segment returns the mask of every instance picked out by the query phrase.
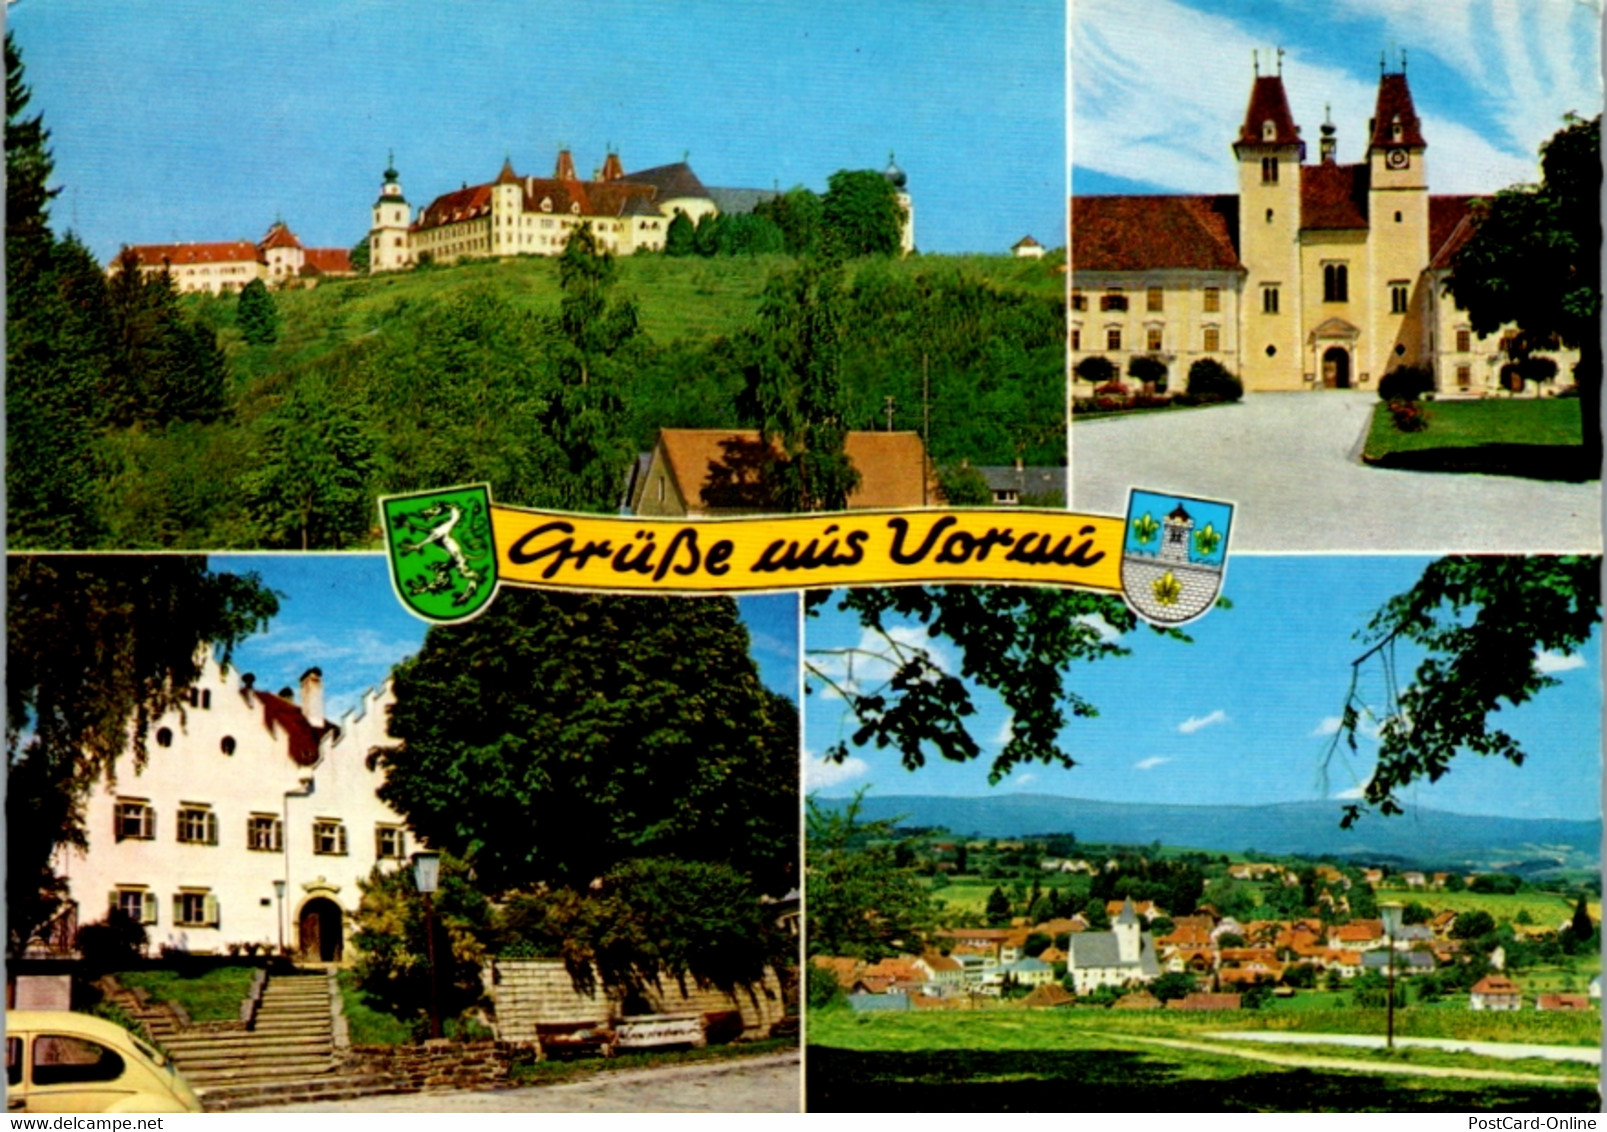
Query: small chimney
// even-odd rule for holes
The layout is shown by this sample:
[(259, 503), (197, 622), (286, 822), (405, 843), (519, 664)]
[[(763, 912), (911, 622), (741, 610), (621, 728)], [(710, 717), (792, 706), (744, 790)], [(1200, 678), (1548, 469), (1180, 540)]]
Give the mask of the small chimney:
[(303, 715), (314, 728), (322, 728), (325, 722), (322, 674), (320, 668), (314, 667), (306, 671), (300, 678), (301, 695), (301, 707)]
[(1022, 457), (1017, 456), (1014, 462), (1015, 471), (1019, 474), (1024, 472), (1024, 462)]

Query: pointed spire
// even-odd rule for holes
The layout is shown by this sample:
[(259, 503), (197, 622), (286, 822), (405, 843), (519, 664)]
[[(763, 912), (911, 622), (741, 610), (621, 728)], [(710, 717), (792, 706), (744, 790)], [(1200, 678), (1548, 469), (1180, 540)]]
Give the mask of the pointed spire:
[(495, 185), (519, 184), (519, 180), (511, 164), (511, 157), (505, 156), (505, 160), (495, 181)]

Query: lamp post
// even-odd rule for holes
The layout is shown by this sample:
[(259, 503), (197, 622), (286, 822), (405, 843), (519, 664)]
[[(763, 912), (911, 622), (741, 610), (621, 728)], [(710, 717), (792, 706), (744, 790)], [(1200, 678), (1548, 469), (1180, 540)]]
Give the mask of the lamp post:
[(1386, 935), (1388, 950), (1387, 1027), (1387, 1048), (1393, 1050), (1395, 997), (1395, 941), (1402, 924), (1403, 907), (1400, 903), (1389, 902), (1378, 905)]
[(282, 878), (273, 880), (276, 902), (276, 918), (278, 929), (278, 939), (279, 951), (282, 956), (284, 949), (284, 935), (283, 902), (287, 885), (286, 881)]
[(429, 967), (430, 1007), (430, 1035), (432, 1039), (442, 1037), (435, 950), (435, 920), (433, 902), (433, 895), (438, 886), (439, 868), (439, 853), (422, 851), (411, 854), (416, 887), (425, 900), (427, 943)]

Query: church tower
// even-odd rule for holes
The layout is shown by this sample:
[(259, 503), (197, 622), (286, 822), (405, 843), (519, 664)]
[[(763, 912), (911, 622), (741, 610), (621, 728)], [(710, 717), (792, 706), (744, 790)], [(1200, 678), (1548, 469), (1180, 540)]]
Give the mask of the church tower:
[[(1242, 378), (1247, 389), (1302, 389), (1299, 231), (1300, 225), (1302, 167), (1306, 146), (1292, 117), (1282, 81), (1280, 61), (1279, 74), (1255, 77), (1247, 111), (1233, 150), (1238, 163), (1239, 257), (1247, 272), (1239, 302), (1243, 332), (1239, 344)], [(1197, 322), (1203, 330), (1232, 316), (1202, 311)]]
[(1141, 957), (1141, 928), (1132, 899), (1129, 897), (1124, 899), (1120, 912), (1112, 924), (1112, 932), (1116, 938), (1119, 962), (1124, 966), (1139, 964)]
[(915, 247), (914, 234), (914, 213), (912, 199), (907, 189), (907, 176), (903, 170), (895, 164), (894, 155), (890, 153), (889, 163), (883, 174), (885, 178), (894, 188), (897, 202), (905, 214), (900, 233), (900, 254), (906, 256), (913, 252)]
[(1372, 313), (1367, 317), (1370, 367), (1375, 381), (1392, 367), (1426, 363), (1430, 296), (1421, 292), (1426, 285), (1420, 282), (1430, 260), (1428, 185), (1424, 155), (1426, 147), (1407, 81), (1403, 55), (1401, 72), (1381, 74), (1374, 117), (1369, 125), (1368, 171), (1369, 179), (1369, 269), (1367, 297)]
[(384, 172), (381, 192), (373, 207), (373, 220), (369, 235), (369, 273), (404, 269), (411, 265), (413, 260), (409, 231), (410, 210), (402, 192), (393, 158)]

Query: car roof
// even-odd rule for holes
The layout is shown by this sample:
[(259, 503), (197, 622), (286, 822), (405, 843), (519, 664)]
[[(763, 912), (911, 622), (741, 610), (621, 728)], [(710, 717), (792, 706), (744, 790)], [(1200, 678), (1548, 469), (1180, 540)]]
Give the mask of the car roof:
[(28, 1011), (8, 1010), (5, 1015), (7, 1032), (21, 1031), (34, 1032), (48, 1030), (59, 1030), (73, 1032), (105, 1041), (120, 1040), (126, 1043), (133, 1037), (124, 1027), (92, 1015), (69, 1011)]

